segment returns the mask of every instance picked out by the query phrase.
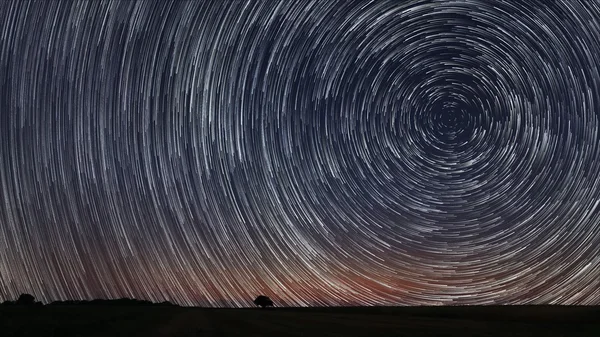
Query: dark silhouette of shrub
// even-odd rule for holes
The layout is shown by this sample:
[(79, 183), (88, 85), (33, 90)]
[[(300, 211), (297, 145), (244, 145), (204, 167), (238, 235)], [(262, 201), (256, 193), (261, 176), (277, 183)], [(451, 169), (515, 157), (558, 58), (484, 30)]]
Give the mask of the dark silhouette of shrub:
[(154, 305), (163, 306), (175, 306), (174, 304), (168, 301), (165, 301), (161, 302)]
[(254, 304), (258, 306), (263, 308), (268, 307), (273, 307), (273, 301), (268, 297), (263, 295), (259, 295), (254, 301)]
[(29, 294), (21, 294), (17, 300), (16, 303), (18, 305), (34, 305), (35, 303), (35, 297)]

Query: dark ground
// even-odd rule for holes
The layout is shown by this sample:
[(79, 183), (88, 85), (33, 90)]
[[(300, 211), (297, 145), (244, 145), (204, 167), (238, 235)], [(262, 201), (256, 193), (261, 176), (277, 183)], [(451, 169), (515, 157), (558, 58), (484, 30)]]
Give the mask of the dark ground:
[(191, 336), (334, 336), (349, 337), (356, 336), (503, 336), (566, 336), (571, 337), (600, 336), (600, 307), (528, 306), (480, 307), (367, 307), (345, 308), (286, 308), (260, 309), (213, 309), (143, 306), (134, 307), (77, 305), (72, 306), (19, 307), (15, 306), (0, 307), (0, 336), (41, 336), (82, 337), (147, 336), (151, 337), (174, 336), (186, 337)]

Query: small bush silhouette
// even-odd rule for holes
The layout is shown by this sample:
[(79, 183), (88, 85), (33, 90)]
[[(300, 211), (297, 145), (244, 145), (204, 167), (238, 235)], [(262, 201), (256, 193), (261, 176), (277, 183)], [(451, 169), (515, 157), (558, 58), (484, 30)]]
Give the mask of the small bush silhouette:
[(17, 305), (34, 305), (35, 303), (35, 297), (29, 294), (21, 294), (16, 302)]
[(254, 301), (254, 304), (258, 306), (263, 308), (268, 307), (273, 307), (273, 301), (268, 297), (263, 295), (259, 295)]

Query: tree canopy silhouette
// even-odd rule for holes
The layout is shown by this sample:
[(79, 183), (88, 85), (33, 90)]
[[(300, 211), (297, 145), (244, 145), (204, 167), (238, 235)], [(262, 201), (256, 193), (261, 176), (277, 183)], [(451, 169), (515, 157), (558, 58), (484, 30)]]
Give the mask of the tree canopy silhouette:
[(16, 303), (18, 305), (31, 305), (35, 304), (35, 297), (29, 294), (21, 294), (17, 300)]
[(266, 307), (273, 307), (273, 301), (268, 297), (263, 295), (259, 295), (254, 301), (254, 304), (258, 306), (263, 308)]

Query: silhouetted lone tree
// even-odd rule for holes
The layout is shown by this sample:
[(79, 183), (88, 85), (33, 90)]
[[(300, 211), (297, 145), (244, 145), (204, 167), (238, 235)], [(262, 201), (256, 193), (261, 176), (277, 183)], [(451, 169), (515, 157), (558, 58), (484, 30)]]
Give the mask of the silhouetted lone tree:
[(268, 297), (263, 295), (259, 295), (254, 301), (254, 304), (258, 306), (263, 308), (268, 307), (273, 307), (273, 301)]
[(17, 300), (16, 303), (18, 305), (34, 305), (35, 303), (35, 297), (29, 294), (21, 294)]

